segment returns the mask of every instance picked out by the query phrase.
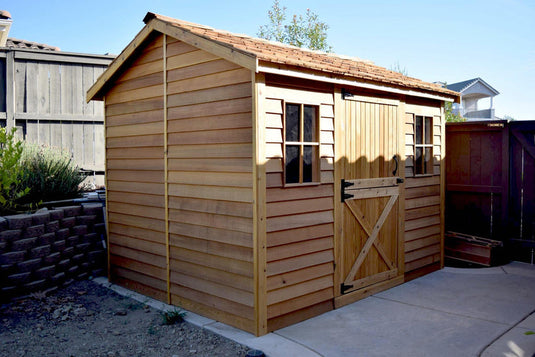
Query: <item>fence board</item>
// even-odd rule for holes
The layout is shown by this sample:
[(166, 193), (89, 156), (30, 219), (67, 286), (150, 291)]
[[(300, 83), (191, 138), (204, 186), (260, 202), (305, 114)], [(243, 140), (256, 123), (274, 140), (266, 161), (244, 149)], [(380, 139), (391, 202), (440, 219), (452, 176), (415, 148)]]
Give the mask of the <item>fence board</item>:
[[(104, 136), (103, 123), (104, 111), (102, 102), (94, 102), (86, 103), (85, 98), (86, 92), (106, 68), (106, 64), (95, 61), (85, 55), (81, 60), (74, 53), (72, 62), (66, 61), (59, 61), (54, 57), (36, 52), (29, 57), (15, 56), (14, 62), (15, 74), (14, 80), (15, 94), (15, 109), (14, 118), (21, 137), (28, 142), (43, 145), (47, 145), (64, 149), (71, 153), (76, 164), (80, 167), (102, 171), (104, 170)], [(6, 99), (6, 90), (0, 90), (0, 107), (5, 107)], [(0, 79), (5, 77), (6, 63), (2, 62), (0, 66)], [(2, 125), (8, 125), (7, 121)]]

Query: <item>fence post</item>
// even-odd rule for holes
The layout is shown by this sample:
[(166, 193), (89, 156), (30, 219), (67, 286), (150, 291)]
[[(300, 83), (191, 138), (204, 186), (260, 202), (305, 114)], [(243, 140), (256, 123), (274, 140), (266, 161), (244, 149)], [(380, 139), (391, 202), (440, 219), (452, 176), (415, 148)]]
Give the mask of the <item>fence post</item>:
[(9, 130), (15, 126), (15, 110), (16, 106), (15, 103), (15, 64), (14, 51), (8, 51), (6, 55), (6, 128)]

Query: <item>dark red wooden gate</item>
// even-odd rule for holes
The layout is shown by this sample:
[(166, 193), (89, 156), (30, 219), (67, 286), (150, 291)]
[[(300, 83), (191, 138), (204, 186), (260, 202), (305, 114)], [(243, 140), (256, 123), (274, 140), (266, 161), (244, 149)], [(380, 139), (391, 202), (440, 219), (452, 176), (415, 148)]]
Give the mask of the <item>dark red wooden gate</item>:
[(535, 239), (535, 121), (487, 121), (483, 122), (448, 123), (446, 129), (446, 229), (459, 232), (500, 240), (513, 247), (513, 259), (530, 260), (531, 248)]

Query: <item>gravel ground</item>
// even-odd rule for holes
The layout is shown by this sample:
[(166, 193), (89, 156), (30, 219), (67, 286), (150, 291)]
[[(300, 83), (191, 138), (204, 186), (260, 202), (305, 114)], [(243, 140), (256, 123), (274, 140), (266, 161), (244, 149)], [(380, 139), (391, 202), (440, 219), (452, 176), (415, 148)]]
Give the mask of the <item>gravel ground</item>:
[(103, 356), (107, 357), (142, 356), (245, 356), (248, 348), (222, 337), (184, 322), (168, 325), (164, 325), (162, 313), (128, 298), (119, 295), (90, 281), (78, 281), (68, 287), (61, 289), (49, 296), (34, 294), (28, 298), (0, 305), (0, 356)]

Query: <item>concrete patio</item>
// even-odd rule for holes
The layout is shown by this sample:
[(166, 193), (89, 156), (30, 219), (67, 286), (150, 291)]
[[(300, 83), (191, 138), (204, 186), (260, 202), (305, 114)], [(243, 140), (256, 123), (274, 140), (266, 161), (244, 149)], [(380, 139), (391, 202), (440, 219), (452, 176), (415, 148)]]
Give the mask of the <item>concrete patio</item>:
[[(190, 313), (186, 319), (190, 322), (253, 348), (261, 350), (268, 356), (474, 356), (531, 357), (535, 352), (535, 335), (525, 335), (529, 331), (535, 331), (535, 266), (523, 263), (514, 262), (504, 266), (479, 269), (446, 268), (341, 308), (261, 337), (257, 337), (215, 321)], [(109, 287), (119, 292), (136, 298), (137, 294), (113, 285)], [(150, 301), (157, 307), (165, 309), (170, 307), (155, 301)], [(141, 297), (143, 302), (147, 303), (147, 297)]]

